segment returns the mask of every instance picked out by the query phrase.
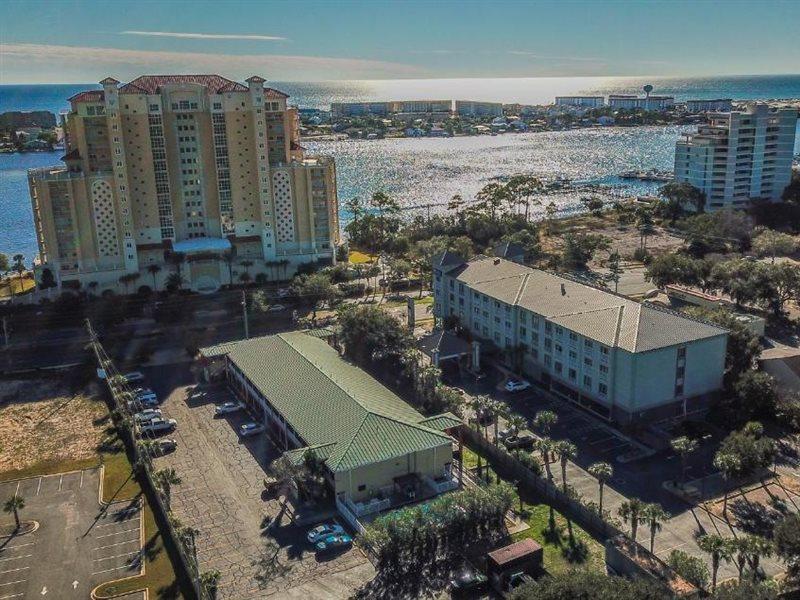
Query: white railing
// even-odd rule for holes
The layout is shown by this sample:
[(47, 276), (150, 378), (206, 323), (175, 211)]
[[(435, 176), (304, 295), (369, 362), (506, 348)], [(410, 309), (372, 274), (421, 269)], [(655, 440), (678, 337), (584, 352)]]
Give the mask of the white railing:
[(425, 475), (423, 478), (427, 485), (438, 494), (444, 493), (452, 490), (458, 488), (458, 480), (451, 476), (447, 479), (438, 482), (429, 476)]
[(337, 508), (342, 516), (348, 523), (352, 527), (360, 534), (365, 534), (365, 529), (356, 516), (348, 507), (348, 506), (337, 497), (335, 501)]
[(373, 498), (368, 502), (354, 502), (346, 497), (345, 502), (349, 509), (356, 515), (360, 517), (381, 512), (390, 508), (391, 504), (391, 500), (387, 498), (380, 500), (377, 498)]

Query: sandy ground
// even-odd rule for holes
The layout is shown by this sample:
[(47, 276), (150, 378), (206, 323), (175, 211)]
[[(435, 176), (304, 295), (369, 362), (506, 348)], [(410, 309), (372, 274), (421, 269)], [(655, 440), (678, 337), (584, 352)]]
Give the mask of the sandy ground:
[(23, 469), (44, 461), (79, 460), (95, 456), (97, 446), (104, 437), (106, 406), (91, 387), (84, 393), (72, 396), (59, 382), (41, 380), (10, 380), (0, 382), (0, 472)]

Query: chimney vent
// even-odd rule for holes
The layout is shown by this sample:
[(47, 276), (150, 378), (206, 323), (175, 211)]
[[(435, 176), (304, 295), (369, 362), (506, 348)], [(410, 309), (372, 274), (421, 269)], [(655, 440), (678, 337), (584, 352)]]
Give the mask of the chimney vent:
[(562, 296), (566, 295), (566, 292), (565, 285), (563, 282), (561, 285), (561, 294)]

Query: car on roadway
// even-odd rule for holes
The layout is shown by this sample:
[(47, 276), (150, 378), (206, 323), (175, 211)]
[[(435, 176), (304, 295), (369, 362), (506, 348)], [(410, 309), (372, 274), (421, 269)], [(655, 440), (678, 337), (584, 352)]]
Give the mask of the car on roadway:
[(154, 435), (173, 431), (177, 426), (177, 421), (173, 419), (156, 418), (140, 426), (140, 430), (143, 435)]
[(274, 304), (272, 305), (271, 305), (267, 308), (267, 312), (281, 312), (287, 310), (287, 307), (281, 304)]
[(249, 437), (265, 431), (264, 425), (259, 423), (253, 422), (249, 422), (243, 424), (239, 426), (238, 432), (241, 437)]
[(141, 372), (135, 371), (136, 372), (131, 372), (123, 375), (123, 378), (129, 383), (137, 382), (142, 381), (146, 378)]
[(157, 396), (153, 393), (146, 393), (139, 395), (135, 396), (134, 403), (137, 403), (141, 406), (147, 408), (153, 408), (157, 407), (159, 403)]
[(351, 547), (353, 540), (348, 534), (331, 534), (320, 539), (315, 545), (316, 550), (319, 552), (326, 552)]
[(215, 407), (214, 416), (220, 416), (236, 412), (243, 409), (244, 405), (240, 402), (228, 401)]
[(509, 379), (506, 383), (504, 387), (507, 392), (516, 392), (525, 390), (530, 388), (531, 384), (525, 380), (519, 379)]
[(450, 591), (452, 596), (471, 595), (475, 592), (484, 591), (488, 588), (488, 578), (482, 573), (467, 565), (451, 578), (450, 583)]
[(277, 292), (277, 296), (280, 298), (285, 298), (289, 297), (293, 294), (292, 293), (291, 289), (287, 288), (279, 288)]
[(535, 440), (533, 435), (523, 433), (509, 436), (503, 440), (503, 444), (510, 450), (515, 449), (532, 448), (534, 444)]
[(134, 416), (134, 421), (138, 424), (142, 424), (150, 421), (155, 418), (162, 418), (162, 413), (160, 409), (153, 408), (149, 408), (138, 412)]
[(340, 525), (333, 523), (323, 523), (309, 530), (307, 537), (308, 542), (313, 544), (326, 537), (332, 535), (340, 535), (346, 533), (344, 529)]

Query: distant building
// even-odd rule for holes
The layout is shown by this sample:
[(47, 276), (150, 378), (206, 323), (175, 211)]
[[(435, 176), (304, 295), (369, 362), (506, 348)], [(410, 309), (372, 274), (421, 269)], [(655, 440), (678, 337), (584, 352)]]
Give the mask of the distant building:
[(573, 402), (609, 420), (624, 423), (664, 419), (705, 409), (722, 388), (728, 333), (725, 329), (648, 304), (644, 304), (570, 278), (520, 265), (501, 258), (479, 256), (467, 261), (449, 251), (433, 260), (434, 315), (439, 319), (454, 318), (483, 346), (495, 346), (503, 363), (568, 401)]
[(687, 111), (692, 113), (701, 112), (730, 112), (732, 109), (732, 99), (711, 99), (709, 100), (687, 100), (685, 103)]
[(745, 208), (752, 199), (779, 200), (784, 189), (790, 182), (793, 151), (796, 133), (797, 109), (771, 110), (767, 104), (752, 105), (744, 112), (712, 113), (707, 123), (699, 126), (697, 133), (687, 135), (676, 143), (674, 172), (676, 180), (687, 182), (706, 193), (706, 209)]
[(555, 100), (555, 104), (561, 106), (578, 106), (588, 108), (599, 108), (604, 106), (604, 96), (556, 96)]
[(390, 110), (392, 114), (396, 114), (400, 113), (410, 115), (450, 114), (452, 111), (452, 100), (405, 100), (391, 102)]
[[(187, 260), (181, 271), (186, 286), (196, 291), (212, 291), (246, 273), (239, 263), (250, 261), (249, 276), (275, 277), (275, 264), (282, 264), (281, 274), (287, 278), (303, 263), (332, 263), (339, 232), (335, 169), (332, 158), (307, 155), (298, 143), (298, 118), (283, 92), (264, 86), (265, 80), (255, 75), (242, 84), (217, 75), (141, 76), (124, 85), (110, 77), (101, 81), (103, 89), (82, 91), (69, 99), (71, 110), (66, 116), (66, 152), (63, 165), (32, 170), (28, 174), (39, 253), (36, 275), (48, 268), (58, 284), (79, 287), (95, 282), (96, 293), (125, 290), (119, 277), (140, 274), (140, 285), (153, 285), (162, 290), (171, 270), (167, 262), (169, 254), (180, 254)], [(161, 267), (154, 283), (147, 269), (154, 265)], [(223, 258), (228, 251), (237, 257), (230, 266)]]
[(652, 95), (641, 97), (634, 95), (610, 95), (608, 99), (608, 105), (613, 109), (621, 109), (634, 110), (636, 109), (648, 111), (664, 111), (675, 105), (675, 99), (671, 96), (662, 96)]
[(344, 118), (349, 117), (370, 115), (375, 116), (385, 116), (390, 114), (390, 102), (347, 102), (343, 103), (331, 103), (331, 114), (332, 118)]
[(494, 102), (487, 102), (460, 100), (455, 100), (455, 114), (467, 117), (494, 117), (503, 115), (503, 107), (502, 103)]

